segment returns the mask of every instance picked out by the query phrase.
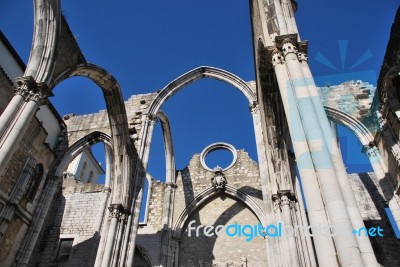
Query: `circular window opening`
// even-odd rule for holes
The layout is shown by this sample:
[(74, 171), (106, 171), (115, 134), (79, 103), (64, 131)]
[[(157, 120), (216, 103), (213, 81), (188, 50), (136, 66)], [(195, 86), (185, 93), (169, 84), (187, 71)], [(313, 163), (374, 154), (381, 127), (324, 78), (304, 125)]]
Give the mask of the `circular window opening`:
[(236, 150), (232, 145), (225, 143), (214, 143), (205, 148), (201, 153), (200, 158), (201, 163), (203, 167), (209, 171), (215, 171), (218, 166), (224, 171), (232, 167), (235, 163), (237, 159), (237, 154)]
[(221, 167), (222, 169), (226, 169), (232, 162), (234, 158), (234, 157), (231, 151), (225, 148), (217, 148), (214, 150), (209, 152), (205, 157), (205, 162), (207, 166), (211, 169), (215, 169), (217, 167)]

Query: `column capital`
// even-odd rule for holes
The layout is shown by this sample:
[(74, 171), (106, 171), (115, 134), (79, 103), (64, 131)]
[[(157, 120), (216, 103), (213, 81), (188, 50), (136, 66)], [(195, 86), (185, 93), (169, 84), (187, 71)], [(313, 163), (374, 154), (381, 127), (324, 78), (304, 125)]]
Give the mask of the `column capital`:
[(308, 62), (308, 57), (306, 53), (304, 52), (299, 51), (297, 55), (300, 62), (304, 61), (307, 62)]
[(375, 153), (378, 149), (377, 148), (373, 142), (369, 143), (371, 144), (365, 145), (362, 147), (362, 152), (364, 152), (367, 156), (368, 157), (376, 156), (375, 155)]
[(249, 105), (250, 112), (253, 114), (258, 114), (259, 112), (259, 105), (257, 101), (254, 101), (253, 103)]
[(53, 95), (50, 89), (46, 83), (42, 82), (36, 82), (32, 76), (26, 76), (22, 77), (17, 77), (16, 80), (16, 86), (14, 87), (14, 91), (16, 95), (20, 95), (24, 97), (26, 101), (34, 101), (39, 105), (41, 105), (45, 99), (49, 96), (53, 96)]
[(280, 212), (284, 206), (289, 206), (289, 208), (292, 208), (293, 207), (293, 203), (297, 202), (297, 197), (296, 199), (295, 193), (290, 190), (278, 190), (277, 193), (272, 195), (272, 199), (274, 203), (274, 208), (276, 213), (279, 208)]
[(282, 50), (283, 54), (285, 57), (289, 54), (293, 53), (293, 54), (297, 55), (298, 51), (296, 46), (296, 42), (289, 38), (287, 38), (282, 41)]
[(146, 122), (147, 122), (153, 125), (157, 122), (157, 118), (158, 119), (156, 115), (151, 114), (147, 114), (146, 118)]
[(274, 67), (279, 64), (283, 64), (284, 62), (284, 58), (282, 54), (278, 49), (274, 49), (271, 53), (271, 62)]
[(122, 205), (123, 204), (112, 204), (107, 208), (109, 209), (111, 218), (116, 218), (118, 219), (122, 217), (120, 216), (124, 213), (124, 209)]

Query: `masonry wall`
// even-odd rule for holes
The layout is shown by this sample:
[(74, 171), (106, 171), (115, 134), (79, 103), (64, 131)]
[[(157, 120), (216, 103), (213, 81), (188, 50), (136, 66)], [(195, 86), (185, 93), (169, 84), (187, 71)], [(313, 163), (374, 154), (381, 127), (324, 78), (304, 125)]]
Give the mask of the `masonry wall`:
[[(109, 124), (107, 111), (102, 110), (96, 113), (81, 115), (70, 114), (64, 115), (64, 122), (66, 123), (68, 130), (68, 143), (70, 147), (72, 145), (81, 138), (95, 131), (99, 131), (111, 135)], [(155, 93), (148, 94), (134, 95), (124, 102), (127, 114), (128, 122), (128, 126), (132, 140), (136, 143), (139, 140), (143, 116), (147, 114), (149, 106), (157, 94)]]
[[(30, 225), (43, 190), (49, 168), (55, 157), (54, 153), (45, 143), (47, 134), (36, 118), (30, 122), (27, 132), (19, 143), (18, 148), (10, 160), (10, 162), (6, 169), (4, 174), (0, 179), (0, 213), (1, 223), (0, 230), (3, 235), (0, 241), (0, 266), (10, 266)], [(32, 180), (32, 172), (37, 164), (43, 164), (43, 172), (37, 183), (36, 189), (32, 199), (27, 198), (28, 185)]]
[[(72, 266), (76, 267), (80, 266), (84, 267), (89, 266), (93, 266), (100, 238), (101, 227), (105, 214), (105, 201), (107, 198), (107, 193), (102, 191), (103, 186), (89, 183), (84, 184), (71, 178), (65, 178), (62, 190), (54, 199), (53, 209), (47, 216), (47, 224), (42, 228), (41, 238), (36, 245), (34, 253), (30, 261), (29, 266)], [(57, 256), (60, 240), (64, 238), (73, 238), (73, 245), (70, 256), (64, 261), (57, 260)]]

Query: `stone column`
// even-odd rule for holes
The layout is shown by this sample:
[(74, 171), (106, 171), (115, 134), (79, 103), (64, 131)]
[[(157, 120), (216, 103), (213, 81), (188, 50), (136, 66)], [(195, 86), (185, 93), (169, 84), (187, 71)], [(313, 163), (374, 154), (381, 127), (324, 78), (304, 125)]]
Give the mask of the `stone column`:
[(110, 214), (111, 216), (111, 220), (106, 243), (104, 251), (104, 253), (102, 261), (102, 267), (110, 267), (113, 259), (113, 256), (117, 257), (120, 255), (116, 255), (113, 253), (114, 251), (115, 244), (118, 227), (119, 222), (122, 214), (123, 208), (121, 204), (111, 204), (109, 207)]
[[(291, 215), (291, 210), (296, 199), (294, 193), (290, 192), (290, 190), (279, 190), (278, 193), (273, 195), (273, 199), (277, 206), (279, 206), (282, 214), (283, 220), (283, 226), (291, 226), (294, 230), (294, 226)], [(286, 233), (283, 227), (283, 232), (282, 234), (287, 244), (287, 250), (285, 254), (287, 256), (289, 256), (289, 261), (288, 259), (289, 266), (295, 267), (296, 266), (300, 266), (297, 250), (296, 242), (295, 237), (295, 230), (291, 233)]]
[(170, 252), (171, 230), (171, 214), (173, 207), (173, 196), (176, 186), (177, 185), (171, 182), (170, 182), (165, 185), (167, 186), (165, 190), (164, 201), (163, 216), (162, 221), (163, 227), (161, 235), (161, 262), (164, 266), (168, 266), (171, 250)]
[[(320, 226), (318, 225), (328, 226), (328, 221), (318, 182), (318, 178), (315, 171), (309, 148), (307, 144), (302, 122), (293, 93), (286, 68), (286, 64), (282, 55), (276, 48), (272, 53), (272, 64), (274, 68), (286, 116), (294, 150), (296, 156), (298, 169), (302, 180), (303, 188), (311, 226)], [(319, 265), (328, 267), (338, 266), (336, 258), (336, 253), (332, 238), (329, 236), (316, 233), (313, 236), (315, 244), (315, 248), (318, 259)]]
[(34, 87), (35, 83), (33, 77), (29, 76), (27, 77), (20, 77), (16, 78), (16, 86), (14, 89), (15, 95), (7, 106), (3, 113), (1, 114), (0, 119), (0, 143), (3, 135), (19, 109), (20, 109), (24, 101), (29, 95), (29, 88)]
[(287, 70), (289, 74), (291, 87), (296, 98), (300, 115), (305, 132), (307, 143), (310, 149), (312, 159), (320, 179), (320, 183), (326, 206), (329, 219), (336, 233), (334, 237), (339, 258), (341, 264), (347, 266), (355, 265), (362, 266), (363, 262), (356, 238), (352, 233), (353, 227), (350, 220), (342, 193), (337, 178), (330, 153), (326, 144), (319, 120), (306, 84), (302, 72), (301, 66), (297, 56), (296, 42), (289, 38), (282, 40), (282, 50), (285, 58)]
[(30, 78), (26, 78), (30, 82), (22, 83), (21, 88), (22, 91), (28, 91), (28, 94), (26, 98), (26, 103), (22, 106), (17, 115), (11, 123), (9, 129), (7, 136), (3, 136), (3, 138), (0, 144), (0, 177), (3, 175), (6, 168), (14, 153), (19, 146), (15, 144), (20, 142), (29, 126), (37, 110), (41, 104), (48, 96), (52, 95), (49, 89), (46, 84), (42, 83), (35, 83), (30, 80)]
[(126, 233), (126, 243), (124, 243), (124, 252), (122, 257), (126, 262), (126, 266), (132, 266), (134, 261), (135, 245), (139, 223), (141, 204), (143, 193), (143, 189), (144, 181), (146, 178), (146, 172), (150, 150), (151, 145), (154, 126), (157, 120), (157, 117), (150, 115), (143, 115), (142, 121), (144, 121), (142, 129), (141, 136), (140, 145), (138, 151), (138, 161), (136, 165), (135, 163), (136, 168), (134, 172), (134, 177), (139, 177), (137, 186), (134, 189), (134, 195), (137, 195), (136, 199), (132, 202), (130, 209), (130, 215), (128, 219), (128, 225)]
[[(272, 188), (277, 186), (272, 184), (271, 179), (270, 172), (273, 168), (267, 158), (267, 149), (264, 142), (263, 135), (263, 131), (261, 123), (260, 111), (258, 103), (254, 103), (250, 106), (250, 110), (252, 114), (255, 136), (259, 166), (260, 180), (263, 198), (265, 205), (266, 217), (268, 221), (262, 223), (266, 225), (273, 224), (277, 223), (275, 217), (270, 201), (272, 198)], [(280, 261), (279, 256), (281, 254), (279, 244), (276, 238), (270, 238), (266, 240), (266, 253), (269, 260), (269, 266), (278, 266)]]
[[(302, 72), (304, 79), (304, 84), (306, 87), (323, 133), (324, 139), (331, 157), (333, 165), (345, 203), (353, 229), (358, 229), (365, 226), (351, 187), (348, 177), (346, 168), (344, 164), (338, 141), (336, 135), (336, 126), (332, 126), (327, 117), (326, 113), (319, 95), (319, 93), (308, 64), (308, 60), (307, 56), (304, 52), (300, 52), (297, 54), (300, 62)], [(378, 266), (379, 265), (376, 259), (372, 246), (368, 237), (363, 235), (363, 236), (356, 236), (357, 243), (360, 249), (364, 263), (368, 265)]]

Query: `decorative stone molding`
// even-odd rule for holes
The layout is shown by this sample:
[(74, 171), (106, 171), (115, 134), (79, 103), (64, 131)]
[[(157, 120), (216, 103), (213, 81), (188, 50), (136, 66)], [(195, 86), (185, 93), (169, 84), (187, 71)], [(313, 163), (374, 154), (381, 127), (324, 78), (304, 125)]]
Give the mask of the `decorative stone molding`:
[(222, 168), (218, 168), (215, 172), (215, 173), (212, 179), (211, 178), (212, 184), (217, 191), (224, 191), (227, 183), (225, 176), (222, 171)]
[(286, 205), (288, 205), (290, 209), (296, 206), (294, 205), (297, 201), (297, 199), (294, 192), (291, 192), (291, 190), (278, 190), (277, 194), (274, 194), (272, 195), (272, 199), (274, 203), (274, 209), (276, 213), (278, 210), (282, 211), (282, 208)]
[(284, 62), (284, 58), (281, 52), (280, 52), (276, 49), (272, 52), (271, 61), (271, 62), (274, 67), (279, 64), (283, 64)]
[(16, 80), (16, 86), (14, 89), (16, 95), (20, 95), (24, 97), (27, 101), (34, 101), (39, 105), (41, 105), (45, 99), (49, 96), (53, 96), (53, 95), (50, 89), (47, 85), (46, 83), (42, 82), (37, 83), (32, 76), (28, 76), (24, 77), (17, 77)]
[(251, 113), (254, 114), (259, 114), (259, 107), (258, 102), (253, 102), (249, 107)]
[(222, 169), (219, 171), (225, 171), (229, 169), (236, 163), (237, 159), (237, 152), (235, 148), (230, 144), (222, 142), (217, 142), (219, 143), (214, 143), (208, 146), (201, 152), (200, 157), (200, 161), (202, 166), (207, 170), (213, 172), (220, 170), (218, 169), (212, 169), (206, 165), (205, 161), (205, 157), (211, 152), (215, 150), (222, 149), (226, 149), (232, 152), (233, 156), (233, 159), (231, 163), (228, 167)]
[(120, 204), (111, 204), (108, 209), (109, 209), (111, 218), (115, 218), (120, 219), (124, 212), (123, 206)]
[(288, 38), (286, 39), (284, 39), (282, 43), (282, 52), (285, 57), (289, 54), (292, 53), (296, 54), (297, 56), (297, 48), (295, 44), (292, 39)]
[(304, 52), (298, 52), (297, 56), (298, 56), (299, 61), (301, 62), (303, 61), (308, 62), (308, 57), (306, 53)]

